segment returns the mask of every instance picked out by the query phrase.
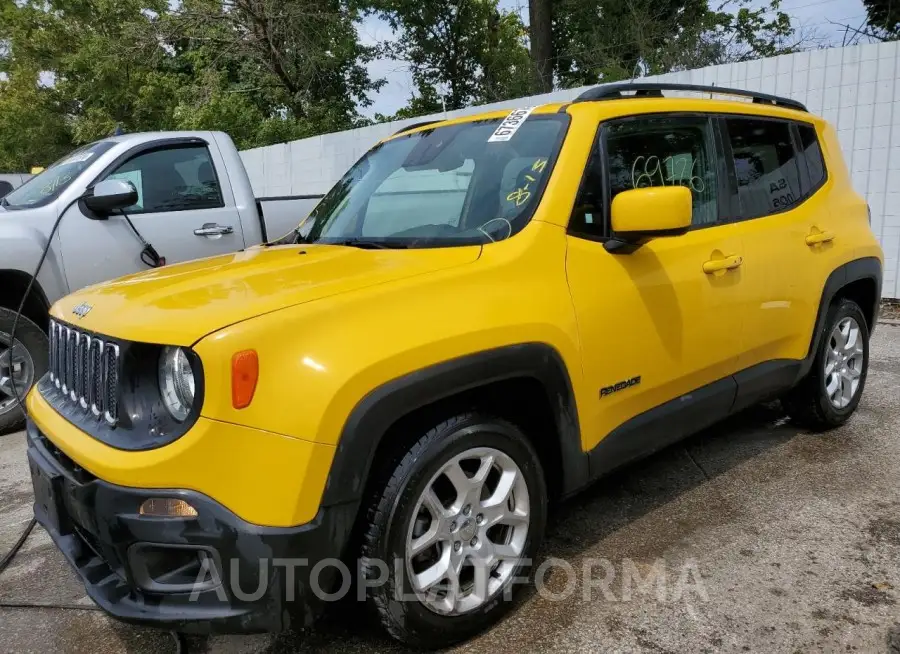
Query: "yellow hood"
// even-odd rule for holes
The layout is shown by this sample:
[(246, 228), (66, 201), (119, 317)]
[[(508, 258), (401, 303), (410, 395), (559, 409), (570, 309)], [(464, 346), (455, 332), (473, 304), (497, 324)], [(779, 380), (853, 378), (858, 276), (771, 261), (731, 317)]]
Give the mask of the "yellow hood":
[[(479, 258), (481, 246), (420, 249), (386, 249), (372, 250), (330, 245), (307, 245), (301, 246), (255, 247), (242, 252), (163, 267), (83, 289), (58, 301), (50, 312), (59, 319), (90, 331), (127, 340), (188, 346), (208, 334), (229, 325), (276, 310), (350, 291), (472, 262)], [(78, 306), (81, 318), (73, 311)]]

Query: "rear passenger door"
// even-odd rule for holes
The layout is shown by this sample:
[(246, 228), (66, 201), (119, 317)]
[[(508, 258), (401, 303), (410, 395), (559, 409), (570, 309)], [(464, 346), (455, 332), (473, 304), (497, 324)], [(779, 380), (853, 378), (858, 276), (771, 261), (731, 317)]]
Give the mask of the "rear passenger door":
[[(749, 305), (742, 336), (741, 370), (766, 362), (802, 359), (807, 354), (812, 326), (819, 303), (822, 281), (818, 257), (831, 248), (829, 239), (832, 235), (831, 213), (819, 191), (827, 178), (815, 131), (811, 125), (770, 118), (736, 116), (723, 118), (722, 123), (733, 176), (733, 203), (745, 249), (744, 273)], [(785, 383), (789, 382), (791, 371), (785, 368)], [(821, 243), (807, 244), (818, 239)]]
[[(584, 438), (587, 449), (617, 429), (616, 441), (630, 453), (657, 447), (725, 416), (734, 398), (734, 383), (729, 376), (736, 371), (742, 315), (742, 244), (724, 213), (725, 167), (714, 119), (705, 115), (642, 115), (606, 124), (588, 166), (570, 223), (566, 267), (579, 330), (585, 380), (596, 390), (595, 403), (585, 408)], [(609, 235), (609, 206), (616, 194), (634, 188), (675, 185), (691, 188), (693, 201), (692, 228), (684, 235), (651, 239), (629, 254), (607, 252), (603, 243)], [(704, 273), (704, 263), (714, 260), (734, 260), (732, 268)]]

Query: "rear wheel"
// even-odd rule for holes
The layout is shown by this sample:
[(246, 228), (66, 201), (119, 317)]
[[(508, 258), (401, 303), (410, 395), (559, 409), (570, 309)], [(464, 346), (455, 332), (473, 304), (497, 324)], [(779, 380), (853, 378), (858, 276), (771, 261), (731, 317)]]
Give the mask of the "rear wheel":
[(847, 299), (839, 299), (829, 308), (825, 329), (810, 374), (783, 400), (789, 414), (796, 422), (812, 429), (822, 430), (832, 428), (845, 423), (857, 408), (865, 385), (869, 356), (869, 331), (864, 315), (856, 303)]
[(48, 347), (48, 338), (38, 326), (26, 317), (20, 315), (16, 328), (16, 342), (13, 346), (10, 336), (16, 312), (0, 307), (0, 434), (19, 426), (24, 420), (24, 414), (17, 400), (24, 398), (31, 386), (47, 371), (49, 362)]
[(546, 489), (541, 465), (531, 444), (517, 428), (502, 420), (467, 413), (436, 425), (416, 442), (396, 466), (385, 488), (372, 501), (362, 550), (363, 572), (368, 580), (387, 577), (387, 582), (368, 588), (368, 598), (387, 631), (402, 642), (417, 647), (436, 648), (467, 639), (497, 621), (510, 606), (511, 592), (528, 577), (531, 562), (543, 536), (547, 506)]

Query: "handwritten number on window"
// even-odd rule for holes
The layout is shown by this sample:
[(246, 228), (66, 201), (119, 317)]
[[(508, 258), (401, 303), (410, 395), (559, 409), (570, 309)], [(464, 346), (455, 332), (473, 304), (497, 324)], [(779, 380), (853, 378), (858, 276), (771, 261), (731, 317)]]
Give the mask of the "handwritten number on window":
[(636, 189), (654, 186), (680, 185), (688, 187), (697, 193), (702, 193), (705, 189), (705, 183), (703, 178), (694, 174), (697, 163), (697, 159), (692, 159), (690, 170), (688, 170), (688, 156), (677, 157), (669, 156), (662, 159), (654, 155), (648, 156), (641, 155), (636, 158), (632, 167), (632, 187)]

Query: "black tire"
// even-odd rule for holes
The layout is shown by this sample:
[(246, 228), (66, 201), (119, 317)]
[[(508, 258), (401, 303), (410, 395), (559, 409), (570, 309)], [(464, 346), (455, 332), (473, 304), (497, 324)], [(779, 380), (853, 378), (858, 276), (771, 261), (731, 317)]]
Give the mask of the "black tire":
[(393, 470), (385, 487), (374, 494), (367, 512), (361, 551), (361, 570), (366, 579), (377, 579), (380, 573), (373, 568), (372, 560), (387, 562), (389, 570), (386, 583), (367, 588), (367, 598), (384, 628), (396, 639), (412, 647), (427, 649), (442, 648), (470, 638), (498, 621), (512, 605), (511, 597), (521, 584), (509, 584), (481, 606), (467, 613), (451, 616), (437, 614), (415, 598), (405, 567), (394, 565), (395, 560), (404, 560), (406, 538), (417, 500), (434, 475), (453, 457), (473, 447), (489, 447), (497, 449), (512, 458), (521, 471), (528, 488), (530, 522), (521, 561), (510, 579), (531, 579), (531, 564), (542, 540), (546, 523), (547, 495), (543, 471), (537, 453), (519, 429), (506, 421), (471, 413), (454, 417), (433, 427), (409, 449)]
[[(839, 298), (829, 307), (824, 328), (811, 370), (798, 386), (786, 395), (782, 401), (789, 415), (795, 423), (815, 431), (829, 430), (845, 423), (856, 410), (863, 392), (867, 376), (869, 357), (869, 330), (864, 314), (856, 303), (849, 299)], [(826, 391), (825, 361), (830, 344), (830, 336), (838, 323), (848, 317), (854, 319), (859, 326), (863, 347), (863, 362), (857, 391), (846, 407), (838, 408), (830, 400)]]
[[(34, 378), (35, 382), (45, 374), (49, 365), (49, 343), (47, 335), (33, 322), (24, 316), (20, 316), (16, 328), (16, 341), (24, 345), (32, 359), (35, 370)], [(0, 435), (21, 426), (24, 421), (24, 412), (20, 406), (14, 406), (5, 411), (0, 412)], [(11, 333), (16, 311), (0, 307), (0, 332), (8, 337)], [(0, 349), (6, 349), (5, 343), (0, 343)], [(4, 399), (9, 396), (1, 395)]]

